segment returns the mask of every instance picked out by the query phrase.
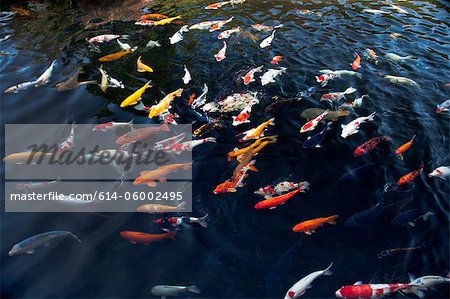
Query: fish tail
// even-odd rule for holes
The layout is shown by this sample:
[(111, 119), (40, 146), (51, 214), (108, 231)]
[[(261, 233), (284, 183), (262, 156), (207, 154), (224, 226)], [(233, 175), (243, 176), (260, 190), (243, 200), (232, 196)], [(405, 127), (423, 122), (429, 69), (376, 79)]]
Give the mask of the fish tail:
[(416, 134), (414, 135), (413, 135), (412, 139), (410, 140), (411, 144), (415, 139), (416, 138)]
[(208, 226), (208, 225), (206, 221), (207, 216), (208, 218), (208, 214), (206, 214), (206, 215), (200, 218), (199, 217), (197, 223), (201, 226), (207, 228)]
[(183, 202), (176, 206), (177, 209), (181, 211), (184, 211), (186, 207), (187, 203), (188, 202), (183, 201)]
[(121, 35), (121, 37), (119, 38), (125, 39), (129, 39), (130, 35)]
[(373, 121), (374, 119), (374, 115), (375, 117), (376, 112), (374, 112), (367, 117), (368, 121)]
[(332, 225), (336, 225), (335, 219), (339, 217), (339, 215), (334, 215), (327, 218), (329, 219), (328, 223)]
[(69, 232), (71, 236), (75, 238), (79, 243), (82, 243), (82, 241), (74, 234), (70, 232)]
[(190, 292), (198, 294), (202, 292), (201, 291), (197, 286), (193, 285), (192, 286), (188, 286), (186, 289)]
[(249, 170), (255, 172), (259, 172), (259, 170), (252, 164), (250, 164), (247, 166)]
[(347, 88), (344, 92), (344, 94), (350, 94), (356, 91), (356, 89), (352, 87)]
[(329, 269), (333, 266), (333, 262), (331, 262), (331, 264), (324, 270), (323, 275), (332, 275), (332, 271)]

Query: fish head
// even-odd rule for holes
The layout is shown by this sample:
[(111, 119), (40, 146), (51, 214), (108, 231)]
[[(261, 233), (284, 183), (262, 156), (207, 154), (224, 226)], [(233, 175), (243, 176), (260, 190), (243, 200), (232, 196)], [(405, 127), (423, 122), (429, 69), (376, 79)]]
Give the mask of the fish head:
[(3, 92), (5, 93), (17, 93), (18, 91), (18, 86), (13, 86), (11, 87), (10, 87)]
[(354, 295), (357, 295), (353, 290), (352, 286), (344, 286), (335, 292), (336, 299), (337, 298), (352, 298), (356, 296)]
[(22, 253), (22, 249), (19, 244), (17, 244), (13, 246), (11, 250), (10, 250), (8, 254), (10, 255), (8, 256), (12, 256)]

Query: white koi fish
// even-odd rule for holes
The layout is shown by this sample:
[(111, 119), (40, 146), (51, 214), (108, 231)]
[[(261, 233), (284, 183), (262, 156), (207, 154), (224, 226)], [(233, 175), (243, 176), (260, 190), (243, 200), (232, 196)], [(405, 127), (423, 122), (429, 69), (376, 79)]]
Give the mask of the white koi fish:
[(355, 76), (361, 79), (362, 78), (362, 74), (354, 71), (344, 70), (331, 70), (325, 69), (327, 70), (320, 70), (319, 72), (323, 74), (333, 74), (337, 77), (346, 76)]
[(408, 14), (408, 11), (398, 6), (393, 4), (389, 4), (392, 8), (400, 13), (404, 14)]
[(165, 148), (167, 148), (174, 144), (176, 144), (183, 140), (185, 136), (185, 133), (181, 133), (181, 134), (156, 142), (152, 147), (153, 150), (162, 150)]
[(226, 52), (227, 46), (226, 42), (223, 42), (224, 45), (220, 51), (216, 54), (214, 56), (216, 60), (217, 61), (219, 62), (226, 58)]
[(364, 123), (369, 121), (373, 121), (375, 116), (376, 112), (373, 112), (373, 113), (366, 117), (360, 117), (356, 119), (345, 125), (341, 125), (342, 130), (341, 137), (346, 138), (351, 135), (358, 133), (360, 125)]
[(321, 114), (315, 118), (309, 121), (301, 127), (300, 132), (301, 133), (303, 133), (314, 130), (316, 127), (320, 122), (329, 112), (329, 110), (327, 109)]
[(35, 87), (37, 87), (45, 85), (49, 83), (52, 73), (54, 69), (57, 64), (57, 62), (55, 59), (51, 64), (44, 72), (36, 81)]
[(341, 92), (337, 92), (325, 94), (320, 98), (320, 101), (338, 102), (347, 95), (355, 92), (356, 90), (355, 88), (351, 87), (350, 87), (345, 90), (346, 91)]
[(333, 79), (339, 77), (336, 74), (332, 73), (327, 73), (319, 76), (315, 76), (317, 82), (322, 84), (320, 85), (323, 87), (325, 87), (328, 83), (328, 81), (333, 80)]
[(183, 77), (183, 80), (184, 84), (188, 84), (192, 78), (191, 77), (190, 73), (187, 68), (185, 64), (184, 66), (184, 69), (185, 73)]
[(233, 121), (232, 124), (233, 126), (237, 126), (244, 123), (248, 123), (251, 122), (247, 119), (249, 119), (252, 108), (253, 105), (259, 103), (259, 100), (255, 99), (255, 100), (249, 102), (237, 116), (232, 116)]
[(183, 40), (183, 33), (189, 31), (189, 29), (188, 25), (184, 25), (186, 26), (181, 27), (179, 31), (176, 32), (173, 36), (169, 38), (170, 44), (174, 44), (179, 42)]
[(253, 68), (246, 73), (244, 77), (241, 78), (244, 80), (244, 84), (246, 85), (250, 84), (250, 83), (255, 81), (254, 78), (254, 74), (257, 73), (262, 72), (262, 70), (263, 66), (258, 66), (260, 67)]
[(93, 37), (89, 39), (88, 40), (89, 43), (101, 43), (108, 42), (112, 40), (120, 38), (125, 39), (126, 39), (130, 36), (126, 35), (120, 35), (108, 34), (104, 34), (106, 35), (101, 35)]
[(20, 91), (22, 91), (28, 89), (36, 84), (37, 81), (28, 81), (30, 82), (21, 83), (10, 87), (5, 90), (4, 93), (17, 93)]
[(280, 195), (286, 192), (296, 189), (301, 188), (301, 192), (305, 192), (309, 187), (309, 182), (305, 181), (303, 182), (295, 183), (287, 181), (282, 181), (273, 187), (270, 185), (261, 188), (254, 192), (254, 194), (260, 195), (267, 199), (271, 198), (275, 195)]
[(204, 30), (208, 29), (212, 26), (222, 21), (205, 21), (193, 25), (188, 28), (191, 30), (195, 29), (200, 30)]
[(442, 166), (438, 167), (434, 170), (427, 176), (431, 177), (437, 177), (446, 180), (450, 175), (450, 167), (448, 166)]
[(387, 79), (392, 83), (406, 85), (414, 87), (420, 87), (420, 86), (417, 82), (413, 80), (408, 78), (395, 76), (387, 75), (383, 77)]
[(146, 45), (146, 48), (153, 49), (151, 48), (157, 47), (161, 47), (161, 44), (157, 41), (150, 40)]
[(306, 290), (312, 287), (311, 285), (315, 279), (319, 278), (320, 276), (327, 275), (331, 275), (332, 273), (330, 270), (333, 264), (332, 262), (329, 267), (323, 270), (316, 271), (308, 275), (301, 279), (290, 288), (286, 294), (284, 298), (285, 299), (293, 299), (298, 297), (302, 295), (306, 292)]
[(260, 47), (262, 48), (266, 48), (266, 47), (270, 46), (274, 38), (274, 33), (275, 35), (276, 30), (274, 30), (271, 35), (266, 38), (260, 43)]
[(208, 87), (205, 83), (204, 86), (204, 87), (201, 95), (197, 98), (193, 100), (191, 107), (194, 109), (200, 107), (206, 103), (206, 96), (208, 92)]
[(390, 61), (393, 62), (397, 63), (401, 63), (405, 61), (406, 60), (412, 59), (415, 57), (410, 55), (406, 56), (401, 56), (394, 53), (387, 53), (386, 55), (385, 53), (385, 58)]
[(375, 9), (363, 9), (362, 11), (364, 12), (371, 13), (376, 15), (381, 14), (389, 14), (389, 12), (381, 10)]
[(238, 33), (242, 31), (243, 30), (239, 27), (238, 27), (236, 28), (235, 28), (224, 31), (218, 35), (218, 39), (225, 39), (229, 38), (231, 34), (236, 33)]
[(29, 190), (33, 190), (45, 188), (50, 187), (54, 185), (60, 184), (62, 181), (60, 176), (58, 176), (58, 178), (52, 181), (44, 182), (38, 182), (20, 183), (16, 184), (15, 189), (25, 191)]
[(288, 68), (283, 67), (279, 69), (270, 69), (263, 74), (260, 79), (261, 79), (261, 83), (263, 86), (269, 84), (269, 83), (273, 83), (275, 82), (274, 78), (284, 73), (287, 69)]
[(127, 43), (123, 43), (118, 39), (117, 38), (117, 43), (118, 43), (122, 50), (126, 51), (131, 49), (131, 46)]

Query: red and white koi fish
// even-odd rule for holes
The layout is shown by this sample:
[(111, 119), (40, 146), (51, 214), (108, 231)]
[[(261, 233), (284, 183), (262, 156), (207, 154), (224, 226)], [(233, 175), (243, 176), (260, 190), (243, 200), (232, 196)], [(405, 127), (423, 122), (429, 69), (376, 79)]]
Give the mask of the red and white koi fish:
[(218, 39), (225, 39), (229, 38), (231, 34), (236, 33), (238, 33), (242, 31), (243, 30), (239, 27), (235, 28), (223, 31), (223, 32), (218, 35)]
[(240, 113), (236, 116), (232, 116), (233, 121), (232, 124), (233, 126), (237, 126), (244, 123), (249, 123), (250, 121), (248, 120), (250, 116), (251, 110), (253, 105), (259, 103), (259, 100), (255, 99), (255, 100), (249, 102)]
[(108, 42), (112, 40), (120, 38), (125, 39), (126, 39), (130, 36), (126, 35), (121, 35), (107, 34), (103, 34), (105, 35), (101, 35), (93, 37), (89, 39), (88, 40), (89, 43), (101, 43)]
[(397, 182), (397, 185), (400, 186), (407, 184), (413, 181), (418, 176), (423, 172), (423, 168), (424, 168), (423, 164), (422, 164), (419, 169), (413, 171), (408, 173), (400, 178)]
[(274, 56), (271, 61), (270, 63), (273, 64), (279, 64), (277, 63), (283, 59), (283, 56)]
[(180, 141), (184, 139), (185, 135), (185, 133), (181, 133), (181, 134), (156, 142), (152, 147), (153, 150), (163, 150), (163, 149), (175, 144), (179, 143)]
[(15, 189), (24, 191), (28, 190), (32, 190), (50, 187), (54, 185), (59, 184), (62, 182), (60, 175), (58, 178), (52, 181), (44, 182), (38, 182), (20, 183), (16, 184)]
[(114, 131), (118, 128), (124, 127), (128, 127), (131, 129), (133, 129), (133, 120), (132, 120), (128, 122), (114, 122), (114, 121), (101, 124), (95, 125), (92, 131), (102, 131), (100, 132)]
[(358, 133), (360, 125), (368, 121), (373, 121), (376, 113), (374, 111), (373, 113), (366, 117), (360, 117), (356, 119), (345, 125), (341, 125), (342, 130), (341, 137), (345, 138), (351, 135)]
[(158, 21), (152, 20), (143, 19), (141, 20), (140, 20), (136, 22), (135, 21), (135, 25), (148, 26), (152, 26)]
[(264, 122), (255, 128), (253, 128), (242, 133), (240, 134), (245, 135), (238, 141), (242, 142), (253, 139), (257, 139), (263, 136), (264, 136), (264, 132), (266, 128), (270, 125), (275, 125), (274, 120), (274, 118), (272, 118), (265, 122)]
[(332, 101), (339, 102), (343, 97), (344, 99), (346, 95), (354, 93), (356, 90), (355, 88), (351, 87), (350, 87), (345, 90), (346, 91), (341, 92), (337, 92), (325, 94), (320, 98), (320, 101), (325, 101), (334, 102)]
[(354, 156), (357, 157), (361, 156), (371, 151), (376, 148), (377, 145), (381, 142), (386, 142), (392, 140), (388, 137), (382, 136), (380, 136), (371, 139), (365, 142), (356, 148), (354, 152)]
[(315, 118), (309, 121), (301, 127), (300, 132), (301, 133), (303, 133), (314, 130), (319, 123), (329, 112), (329, 110), (327, 109), (321, 114)]
[(179, 115), (176, 113), (172, 113), (168, 110), (164, 112), (163, 112), (158, 116), (161, 121), (174, 125), (176, 125), (178, 124), (176, 120), (174, 119), (179, 118)]
[(308, 275), (301, 279), (290, 288), (286, 294), (284, 298), (285, 299), (294, 299), (299, 297), (305, 293), (307, 289), (311, 288), (314, 281), (321, 276), (326, 275), (331, 275), (332, 273), (330, 269), (332, 267), (333, 263), (331, 263), (327, 269), (316, 271)]
[(210, 142), (216, 143), (216, 138), (212, 137), (202, 139), (198, 140), (187, 141), (180, 143), (175, 143), (168, 146), (162, 148), (163, 151), (172, 152), (176, 153), (174, 154), (179, 154), (184, 151), (192, 151), (194, 147), (198, 146), (198, 145)]
[(427, 175), (430, 177), (437, 177), (446, 180), (450, 175), (450, 167), (448, 166), (442, 166), (438, 167), (430, 173)]
[(380, 298), (397, 292), (403, 290), (405, 290), (411, 287), (409, 284), (400, 283), (388, 284), (362, 284), (362, 282), (358, 282), (353, 285), (348, 286), (344, 286), (338, 290), (337, 290), (335, 294), (337, 298), (354, 299), (371, 299)]
[(222, 49), (216, 54), (214, 56), (216, 60), (217, 61), (219, 62), (226, 58), (226, 52), (227, 46), (226, 42), (223, 42), (224, 45)]
[(263, 66), (258, 66), (260, 67), (253, 68), (246, 73), (244, 77), (241, 78), (244, 80), (244, 84), (246, 85), (250, 84), (250, 83), (255, 81), (254, 78), (255, 73), (263, 72), (262, 71)]
[(225, 5), (229, 4), (231, 2), (227, 1), (222, 1), (224, 2), (220, 2), (212, 4), (211, 4), (205, 7), (205, 9), (216, 10)]
[(354, 108), (361, 107), (363, 102), (363, 100), (365, 97), (369, 97), (369, 95), (362, 95), (361, 97), (357, 98), (352, 102), (347, 102), (339, 106), (340, 107), (350, 107)]
[(260, 195), (267, 199), (271, 198), (275, 195), (280, 195), (286, 192), (290, 191), (294, 189), (299, 189), (299, 188), (303, 190), (302, 192), (304, 192), (309, 189), (309, 182), (305, 181), (303, 182), (295, 183), (287, 181), (284, 181), (279, 183), (273, 187), (270, 185), (261, 188), (254, 192), (254, 194)]
[(285, 203), (294, 196), (300, 192), (304, 192), (303, 188), (299, 188), (295, 190), (285, 194), (267, 199), (259, 202), (253, 207), (256, 209), (275, 209), (277, 206), (282, 205)]
[(276, 30), (273, 30), (272, 34), (266, 38), (260, 43), (260, 47), (262, 48), (266, 48), (266, 47), (270, 46), (274, 38), (274, 33), (275, 35)]
[(210, 30), (208, 31), (212, 32), (220, 29), (225, 25), (230, 22), (235, 18), (233, 17), (230, 18), (226, 20), (220, 21), (218, 21), (208, 29)]
[(279, 25), (274, 27), (275, 26), (270, 26), (259, 24), (255, 24), (250, 26), (252, 27), (252, 28), (257, 30), (260, 31), (271, 31), (277, 28), (279, 28), (283, 27), (283, 25)]
[(244, 186), (243, 181), (248, 175), (247, 172), (250, 170), (254, 169), (255, 160), (253, 160), (246, 166), (239, 170), (237, 174), (232, 178), (220, 184), (214, 189), (213, 193), (216, 194), (229, 192), (233, 192), (233, 193), (237, 191), (236, 188)]
[(356, 70), (361, 67), (360, 62), (361, 62), (361, 58), (358, 53), (355, 53), (356, 57), (353, 63), (351, 64), (350, 64), (352, 69), (355, 70)]
[(58, 152), (60, 153), (66, 151), (73, 149), (72, 148), (75, 144), (75, 140), (74, 136), (75, 134), (74, 130), (75, 126), (72, 122), (70, 134), (69, 135), (65, 141), (61, 143), (58, 147)]
[[(158, 224), (163, 225), (167, 224), (174, 228), (176, 228), (183, 225), (190, 225), (197, 224), (205, 228), (209, 227), (208, 226), (206, 220), (208, 216), (208, 214), (204, 215), (206, 216), (200, 217), (188, 217), (184, 216), (180, 217), (172, 217), (160, 218), (153, 221), (154, 223)], [(167, 229), (162, 229), (165, 230)]]
[(323, 87), (325, 87), (328, 83), (328, 81), (332, 80), (338, 77), (337, 75), (333, 73), (328, 73), (330, 74), (323, 74), (319, 76), (315, 76), (317, 82), (322, 84), (320, 85)]
[(450, 108), (450, 100), (447, 100), (441, 103), (442, 104), (437, 105), (436, 112), (437, 113), (448, 112)]

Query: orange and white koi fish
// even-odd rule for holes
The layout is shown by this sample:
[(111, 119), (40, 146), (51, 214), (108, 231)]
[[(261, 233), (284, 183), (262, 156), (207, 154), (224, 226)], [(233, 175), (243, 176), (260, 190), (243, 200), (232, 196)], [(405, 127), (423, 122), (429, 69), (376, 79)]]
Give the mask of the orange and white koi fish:
[(116, 60), (122, 58), (122, 57), (131, 53), (132, 53), (132, 49), (127, 49), (129, 50), (125, 50), (114, 53), (104, 56), (100, 58), (99, 59), (100, 62), (107, 62)]
[(209, 28), (209, 31), (212, 32), (220, 29), (225, 25), (230, 22), (235, 18), (233, 17), (230, 18), (226, 20), (220, 21), (218, 21)]
[(275, 125), (274, 120), (274, 118), (272, 118), (265, 122), (264, 122), (255, 128), (253, 128), (244, 132), (238, 135), (245, 135), (238, 141), (242, 142), (253, 139), (257, 139), (260, 137), (264, 136), (264, 132), (266, 128), (270, 125)]
[(397, 182), (397, 185), (400, 186), (407, 184), (411, 182), (418, 176), (423, 172), (423, 168), (424, 168), (423, 164), (422, 164), (419, 169), (413, 171), (408, 173), (400, 178)]
[(275, 209), (277, 206), (282, 205), (285, 203), (294, 196), (300, 192), (305, 192), (303, 188), (299, 188), (297, 189), (292, 191), (285, 194), (273, 197), (270, 198), (259, 202), (253, 207), (256, 209)]
[(140, 20), (136, 22), (135, 21), (135, 25), (148, 26), (152, 26), (154, 25), (156, 21), (152, 20), (142, 19), (144, 20)]
[(450, 167), (448, 166), (440, 166), (435, 169), (430, 173), (427, 175), (430, 177), (437, 177), (442, 179), (445, 180), (450, 176)]
[(149, 113), (148, 117), (151, 118), (158, 116), (162, 113), (170, 109), (171, 107), (171, 103), (175, 98), (176, 97), (180, 97), (183, 91), (182, 87), (164, 97), (158, 104), (152, 106)]
[(413, 136), (410, 141), (407, 142), (396, 149), (395, 154), (398, 155), (401, 160), (403, 160), (403, 158), (402, 154), (408, 150), (412, 145), (414, 140), (415, 140), (416, 136), (417, 135), (413, 135)]
[(223, 32), (218, 35), (218, 39), (225, 39), (229, 38), (231, 34), (236, 33), (238, 33), (242, 31), (243, 30), (239, 27), (235, 28), (223, 31)]
[(266, 199), (272, 198), (275, 195), (282, 195), (283, 193), (291, 191), (291, 190), (300, 188), (304, 190), (303, 193), (304, 191), (309, 189), (309, 182), (305, 181), (303, 182), (295, 183), (287, 181), (282, 181), (273, 187), (270, 185), (263, 187), (260, 188), (256, 191), (253, 193), (262, 196)]
[(149, 66), (145, 64), (141, 61), (141, 57), (140, 55), (137, 61), (137, 71), (140, 72), (153, 72), (153, 69)]
[(334, 216), (315, 218), (317, 219), (308, 220), (300, 223), (294, 226), (292, 230), (295, 232), (303, 232), (309, 235), (310, 235), (316, 231), (314, 230), (326, 223), (334, 225), (336, 224), (335, 219), (338, 218), (338, 215), (332, 215)]
[(132, 94), (125, 99), (120, 105), (121, 108), (137, 104), (141, 99), (142, 96), (146, 89), (150, 87), (149, 85), (151, 81), (150, 79), (144, 86), (140, 88)]
[(249, 119), (252, 108), (253, 105), (259, 103), (259, 100), (255, 99), (255, 100), (250, 101), (244, 108), (237, 116), (232, 116), (233, 121), (232, 124), (233, 126), (237, 126), (244, 123), (248, 123), (251, 122), (247, 119)]
[(248, 176), (247, 172), (252, 169), (253, 165), (255, 164), (255, 160), (254, 160), (249, 163), (249, 164), (238, 171), (237, 174), (230, 179), (225, 181), (224, 183), (220, 184), (214, 189), (213, 193), (216, 194), (230, 192), (237, 192), (236, 188), (241, 187), (243, 187), (243, 180)]
[(300, 132), (301, 133), (303, 133), (314, 130), (315, 128), (329, 112), (329, 110), (327, 109), (321, 114), (315, 118), (309, 121), (301, 127)]
[(220, 2), (212, 4), (211, 4), (205, 7), (205, 9), (216, 10), (220, 8), (225, 5), (229, 4), (231, 2), (229, 1), (222, 1), (224, 2)]
[(356, 57), (353, 63), (351, 64), (350, 64), (352, 69), (355, 70), (356, 70), (361, 67), (360, 62), (361, 62), (361, 58), (358, 53), (355, 53)]
[(159, 234), (150, 234), (141, 232), (133, 231), (122, 231), (124, 232), (120, 232), (120, 236), (124, 239), (129, 241), (130, 243), (135, 244), (140, 243), (145, 245), (149, 245), (150, 243), (157, 242), (161, 241), (165, 239), (171, 239), (175, 240), (176, 231), (172, 231), (167, 233)]
[(258, 66), (260, 67), (253, 68), (246, 73), (244, 77), (242, 77), (244, 84), (246, 85), (250, 84), (250, 83), (255, 81), (254, 78), (255, 73), (263, 72), (262, 71), (263, 66)]
[(155, 22), (153, 25), (156, 26), (165, 25), (170, 23), (177, 19), (181, 19), (182, 16), (180, 15), (175, 17), (163, 19)]
[(271, 61), (270, 63), (273, 64), (279, 64), (277, 63), (283, 59), (283, 56), (274, 56)]
[(166, 176), (172, 172), (176, 172), (180, 170), (186, 170), (191, 169), (192, 163), (180, 163), (178, 164), (170, 164), (161, 166), (157, 169), (148, 171), (141, 171), (139, 176), (134, 180), (133, 185), (145, 184), (151, 187), (156, 187), (156, 181), (163, 182), (161, 183), (167, 182)]
[(219, 62), (226, 58), (226, 52), (227, 46), (226, 42), (223, 42), (223, 46), (224, 45), (220, 51), (216, 54), (214, 56), (216, 60), (217, 61)]

